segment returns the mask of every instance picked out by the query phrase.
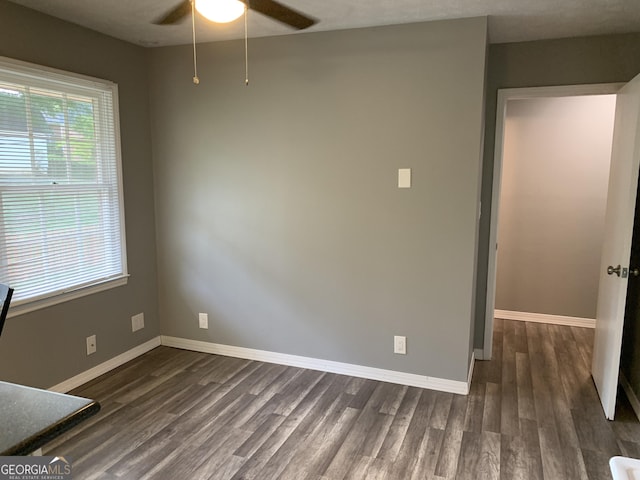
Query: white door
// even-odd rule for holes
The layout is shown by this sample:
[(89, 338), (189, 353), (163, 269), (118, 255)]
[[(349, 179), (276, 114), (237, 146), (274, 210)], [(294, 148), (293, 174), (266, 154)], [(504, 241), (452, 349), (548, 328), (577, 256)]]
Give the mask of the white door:
[(629, 264), (640, 159), (640, 74), (618, 92), (617, 99), (608, 195), (605, 222), (605, 235), (602, 253), (596, 321), (596, 326), (592, 368), (592, 373), (606, 417), (610, 420), (614, 419), (620, 360), (627, 285), (627, 271)]

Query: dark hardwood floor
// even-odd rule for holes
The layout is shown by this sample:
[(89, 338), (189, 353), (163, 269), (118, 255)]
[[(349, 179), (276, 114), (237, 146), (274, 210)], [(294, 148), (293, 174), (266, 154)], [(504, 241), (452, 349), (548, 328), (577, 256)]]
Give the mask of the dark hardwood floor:
[(326, 479), (571, 479), (610, 480), (608, 459), (619, 454), (640, 458), (640, 425), (622, 393), (615, 423), (605, 420), (589, 371), (594, 331), (589, 329), (495, 320), (493, 360), (476, 363), (470, 395), (463, 396), (302, 369), (160, 347), (72, 392), (101, 401), (102, 412), (43, 449), (46, 455), (64, 455), (72, 460), (75, 479)]

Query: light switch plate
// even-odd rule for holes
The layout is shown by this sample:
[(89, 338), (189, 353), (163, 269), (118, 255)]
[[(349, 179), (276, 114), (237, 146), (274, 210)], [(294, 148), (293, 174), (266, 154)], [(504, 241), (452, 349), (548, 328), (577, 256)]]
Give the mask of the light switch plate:
[(206, 313), (199, 313), (199, 328), (206, 329), (208, 329), (208, 314)]
[(144, 313), (140, 313), (131, 317), (132, 325), (132, 332), (134, 332), (144, 328)]
[(402, 168), (398, 170), (398, 188), (411, 188), (411, 169), (409, 168)]
[(406, 337), (404, 336), (394, 336), (394, 353), (399, 354), (406, 354)]

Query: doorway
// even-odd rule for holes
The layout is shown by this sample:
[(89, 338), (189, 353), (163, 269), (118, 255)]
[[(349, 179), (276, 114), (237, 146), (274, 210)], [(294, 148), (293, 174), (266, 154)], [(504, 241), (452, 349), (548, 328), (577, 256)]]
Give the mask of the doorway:
[(498, 224), (498, 250), (496, 283), (495, 318), (575, 326), (595, 327), (600, 264), (603, 240), (616, 100), (616, 95), (583, 95), (509, 100), (506, 107), (504, 150)]
[[(498, 99), (493, 184), (491, 214), (490, 235), (489, 246), (490, 244), (487, 286), (487, 297), (485, 317), (485, 328), (483, 358), (491, 358), (492, 349), (493, 325), (496, 297), (498, 231), (499, 227), (501, 190), (505, 151), (505, 140), (507, 109), (510, 103), (529, 100), (580, 97), (599, 95), (614, 95), (619, 89), (621, 84), (601, 84), (597, 85), (550, 87), (514, 89), (503, 89), (498, 92)], [(584, 315), (562, 315), (568, 318), (575, 317), (580, 317)], [(548, 274), (553, 275), (552, 264)], [(512, 278), (511, 284), (515, 283)]]

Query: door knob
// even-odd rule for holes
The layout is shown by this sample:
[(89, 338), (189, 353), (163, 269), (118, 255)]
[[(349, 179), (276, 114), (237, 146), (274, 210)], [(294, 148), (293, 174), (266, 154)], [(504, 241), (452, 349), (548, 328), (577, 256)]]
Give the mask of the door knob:
[(636, 267), (636, 268), (631, 269), (630, 267), (629, 272), (629, 276), (633, 276), (636, 277), (640, 276), (640, 269)]
[(621, 270), (621, 265), (618, 265), (618, 266), (614, 268), (614, 267), (610, 265), (607, 269), (607, 274), (610, 275), (614, 274), (615, 273), (619, 278)]

